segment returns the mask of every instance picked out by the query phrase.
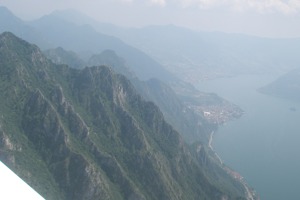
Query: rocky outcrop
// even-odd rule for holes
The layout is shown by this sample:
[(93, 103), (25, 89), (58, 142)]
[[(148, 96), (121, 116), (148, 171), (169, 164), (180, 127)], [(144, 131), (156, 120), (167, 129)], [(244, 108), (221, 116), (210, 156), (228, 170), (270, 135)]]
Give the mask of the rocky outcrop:
[[(126, 78), (113, 72), (110, 68), (103, 66), (85, 68), (81, 70), (71, 69), (66, 66), (54, 65), (42, 56), (37, 48), (17, 38), (10, 33), (0, 34), (0, 80), (1, 84), (0, 89), (0, 112), (2, 116), (0, 120), (0, 159), (9, 166), (47, 199), (121, 199), (139, 200), (154, 199), (176, 200), (189, 199), (221, 199), (225, 196), (231, 199), (244, 199), (244, 191), (237, 181), (231, 178), (214, 162), (204, 148), (198, 152), (186, 144), (177, 131), (165, 121), (162, 113), (154, 103), (144, 101)], [(5, 57), (13, 53), (14, 57)], [(17, 80), (22, 80), (19, 84), (15, 84)], [(4, 37), (7, 42), (2, 43)], [(10, 90), (14, 86), (14, 91)]]

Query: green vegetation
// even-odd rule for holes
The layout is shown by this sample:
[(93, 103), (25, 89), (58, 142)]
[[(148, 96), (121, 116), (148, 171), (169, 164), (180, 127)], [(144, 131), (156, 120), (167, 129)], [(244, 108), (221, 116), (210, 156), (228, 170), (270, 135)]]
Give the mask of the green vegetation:
[(87, 67), (81, 70), (69, 68), (65, 65), (55, 65), (45, 58), (38, 48), (6, 32), (0, 35), (0, 118), (0, 159), (47, 199), (189, 199), (245, 199), (244, 190), (241, 184), (226, 173), (210, 155), (209, 150), (203, 145), (199, 150), (199, 144), (194, 147), (188, 146), (177, 132), (164, 120), (164, 116), (154, 103), (145, 101), (138, 94), (130, 82), (123, 76), (115, 73), (109, 68), (104, 66), (92, 67)]

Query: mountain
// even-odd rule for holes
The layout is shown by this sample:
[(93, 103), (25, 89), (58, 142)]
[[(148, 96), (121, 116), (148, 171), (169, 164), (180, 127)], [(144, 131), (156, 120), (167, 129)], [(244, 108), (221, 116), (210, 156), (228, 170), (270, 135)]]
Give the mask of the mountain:
[(232, 76), (242, 74), (265, 74), (286, 72), (298, 67), (297, 63), (299, 63), (300, 59), (297, 53), (300, 49), (300, 38), (280, 39), (263, 38), (239, 34), (230, 34), (218, 32), (202, 32), (172, 25), (151, 26), (140, 28), (129, 28), (119, 27), (105, 23), (98, 22), (78, 12), (69, 10), (65, 11), (54, 12), (53, 15), (61, 18), (67, 21), (79, 24), (88, 24), (92, 26), (99, 32), (117, 37), (121, 39), (125, 42), (141, 50), (159, 62), (169, 71), (184, 81), (196, 84), (200, 80), (210, 79), (227, 76)]
[(134, 71), (130, 70), (133, 69), (128, 65), (127, 61), (116, 54), (117, 53), (111, 50), (106, 50), (98, 54), (92, 55), (89, 59), (87, 63), (88, 66), (103, 65), (109, 66), (113, 68), (114, 70), (115, 71), (125, 76), (129, 79), (132, 79), (137, 78)]
[[(156, 26), (151, 26), (140, 28), (127, 28), (115, 26), (111, 24), (99, 22), (85, 15), (75, 11), (70, 10), (54, 12), (50, 15), (78, 25), (90, 25), (99, 32), (117, 37), (129, 44), (143, 51), (159, 62), (163, 67), (184, 81), (194, 84), (199, 84), (199, 80), (210, 79), (227, 76), (233, 76), (241, 74), (274, 74), (283, 73), (299, 67), (300, 58), (296, 53), (300, 51), (300, 38), (280, 39), (263, 38), (239, 34), (230, 34), (218, 32), (200, 32), (172, 25)], [(179, 89), (171, 85), (177, 94)], [(153, 76), (153, 78), (163, 79)]]
[(173, 89), (161, 81), (157, 79), (153, 79), (143, 82), (142, 82), (135, 79), (131, 81), (135, 87), (143, 97), (150, 101), (154, 102), (161, 110), (164, 115), (165, 119), (182, 135), (187, 142), (192, 143), (196, 141), (200, 141), (208, 144), (209, 137), (212, 131), (217, 130), (217, 125), (208, 121), (203, 115), (203, 112), (199, 113), (196, 112), (185, 104), (173, 90)]
[[(52, 54), (47, 56), (55, 62), (60, 63), (57, 61), (64, 61), (64, 63), (77, 68), (76, 64), (80, 66), (84, 62), (91, 64), (99, 59), (99, 54), (104, 51), (108, 52), (113, 50), (119, 56), (125, 60), (129, 73), (132, 74), (143, 81), (155, 78), (169, 85), (172, 89), (181, 99), (185, 105), (200, 112), (197, 114), (203, 115), (204, 111), (209, 112), (213, 108), (216, 112), (216, 108), (221, 106), (219, 105), (215, 105), (214, 101), (219, 98), (218, 102), (225, 102), (215, 95), (204, 94), (198, 91), (191, 85), (179, 79), (167, 71), (157, 62), (142, 52), (126, 44), (120, 40), (114, 37), (99, 33), (90, 26), (86, 25), (77, 25), (72, 22), (69, 22), (57, 15), (51, 14), (29, 23), (27, 21), (26, 25), (29, 26), (39, 33), (42, 37), (32, 32), (32, 36), (33, 40), (28, 41), (36, 43), (44, 48), (55, 48), (59, 46), (67, 50), (64, 52), (60, 52), (60, 56), (56, 55), (56, 58), (51, 58), (58, 50), (62, 51), (62, 49), (51, 50)], [(224, 108), (228, 110), (229, 116), (236, 112), (236, 106), (229, 106), (226, 104), (221, 105), (222, 110)], [(207, 104), (211, 100), (213, 100), (211, 105), (207, 105), (203, 106), (203, 103)], [(75, 52), (78, 58), (75, 58), (70, 51)], [(124, 70), (118, 73), (128, 74)], [(89, 58), (93, 55), (97, 55), (93, 59)], [(9, 21), (12, 19), (8, 18), (5, 20)], [(11, 18), (15, 17), (10, 13)], [(107, 59), (108, 54), (104, 56)], [(107, 60), (102, 64), (106, 64)], [(117, 67), (116, 63), (112, 63)], [(217, 115), (221, 114), (218, 111)], [(103, 61), (103, 57), (100, 59)]]
[(164, 119), (163, 115), (155, 104), (145, 101), (138, 94), (128, 79), (121, 75), (114, 73), (110, 68), (103, 66), (87, 67), (81, 70), (70, 68), (66, 65), (58, 65), (54, 64), (44, 56), (38, 47), (18, 38), (12, 34), (6, 32), (0, 35), (0, 114), (0, 159), (46, 199), (175, 199), (246, 199), (244, 185), (237, 180), (230, 176), (216, 160), (208, 147), (199, 143), (189, 147), (180, 136)]
[(98, 32), (88, 25), (78, 26), (72, 23), (62, 20), (62, 19), (52, 15), (48, 15), (30, 23), (30, 25), (43, 34), (43, 36), (47, 38), (48, 48), (53, 48), (60, 46), (65, 49), (74, 51), (84, 55), (85, 54), (84, 58), (88, 58), (94, 54), (98, 54), (106, 50), (112, 50), (118, 53), (122, 57), (127, 60), (128, 64), (132, 67), (141, 80), (146, 80), (155, 77), (167, 81), (178, 80), (163, 68), (159, 63), (141, 51), (133, 47), (128, 45), (119, 39), (115, 37), (103, 34)]
[[(59, 47), (60, 50), (53, 49), (45, 51), (47, 57), (57, 64), (66, 64), (70, 66), (76, 65), (91, 66), (105, 65), (110, 67), (115, 71), (125, 76), (130, 79), (134, 86), (141, 96), (147, 100), (155, 103), (159, 107), (167, 121), (177, 130), (179, 131), (186, 141), (191, 142), (200, 141), (208, 143), (210, 134), (213, 130), (217, 129), (217, 125), (241, 116), (243, 112), (240, 108), (214, 94), (203, 93), (184, 83), (181, 85), (179, 80), (177, 84), (178, 89), (175, 92), (172, 87), (162, 81), (154, 78), (147, 81), (141, 81), (138, 78), (124, 59), (119, 56), (112, 50), (107, 50), (99, 54), (91, 56), (87, 63), (81, 60), (77, 62), (77, 59), (72, 60), (68, 58), (77, 57), (72, 52), (68, 52)], [(215, 114), (208, 117), (203, 114), (205, 112), (210, 112)], [(58, 53), (50, 55), (47, 53), (53, 51)], [(59, 55), (60, 51), (63, 56)]]
[(105, 32), (101, 32), (108, 35), (110, 35), (111, 32), (114, 32), (122, 29), (119, 27), (109, 23), (106, 23), (100, 22), (86, 15), (75, 10), (69, 9), (65, 9), (67, 10), (57, 10), (52, 12), (51, 15), (72, 23), (76, 24), (77, 25), (90, 25), (93, 27), (99, 29), (97, 28), (102, 27), (101, 29), (107, 30)]
[(67, 51), (60, 47), (58, 47), (54, 49), (48, 49), (42, 52), (46, 55), (46, 57), (56, 64), (66, 64), (71, 67), (81, 69), (79, 68), (84, 68), (86, 64), (85, 63), (75, 52), (71, 51)]
[(122, 39), (127, 43), (140, 49), (161, 63), (165, 68), (179, 77), (183, 80), (193, 83), (197, 83), (199, 79), (209, 79), (227, 76), (232, 76), (242, 74), (256, 74), (280, 72), (285, 72), (297, 67), (297, 63), (299, 63), (300, 59), (296, 52), (300, 50), (300, 38), (286, 39), (272, 39), (236, 34), (229, 34), (218, 32), (199, 32), (172, 25), (160, 26), (151, 26), (138, 29), (122, 29), (117, 31), (110, 29), (107, 31), (100, 25), (98, 30)]
[[(160, 80), (155, 78), (145, 81), (141, 81), (135, 76), (134, 72), (130, 71), (130, 67), (124, 59), (120, 57), (114, 52), (110, 50), (107, 50), (100, 54), (94, 55), (89, 59), (88, 64), (89, 66), (106, 65), (111, 67), (117, 72), (124, 75), (129, 79), (130, 79), (136, 89), (142, 97), (149, 101), (153, 102), (159, 107), (167, 121), (177, 130), (179, 131), (186, 141), (190, 142), (201, 141), (207, 143), (211, 132), (216, 129), (218, 124), (238, 117), (242, 114), (242, 110), (238, 107), (214, 94), (209, 94), (201, 92), (186, 84), (181, 85), (179, 80), (176, 92), (172, 87)], [(202, 114), (205, 112), (210, 112), (211, 110), (216, 116), (211, 116), (210, 120)], [(220, 120), (219, 121), (217, 115), (222, 117), (224, 121)], [(223, 117), (220, 112), (224, 112)]]
[(32, 27), (28, 25), (28, 24), (17, 17), (9, 10), (6, 7), (0, 6), (0, 33), (7, 31), (14, 33), (18, 36), (22, 38), (25, 38), (30, 41), (34, 41), (39, 44), (43, 44), (44, 38), (39, 32)]
[[(105, 50), (113, 50), (118, 53), (121, 57), (125, 58), (140, 79), (145, 80), (155, 77), (165, 81), (172, 81), (177, 80), (175, 76), (166, 71), (159, 63), (141, 51), (125, 43), (121, 40), (115, 37), (104, 34), (98, 32), (88, 25), (77, 25), (75, 24), (53, 15), (46, 15), (39, 19), (29, 22), (24, 22), (12, 14), (8, 9), (1, 7), (0, 12), (0, 16), (3, 15), (5, 20), (0, 21), (0, 31), (12, 31), (14, 34), (40, 46), (43, 50), (61, 47), (69, 51), (73, 51), (77, 53), (86, 61), (91, 55), (100, 53)], [(5, 26), (9, 23), (10, 27)], [(19, 23), (10, 23), (16, 21)], [(28, 34), (23, 34), (24, 31)]]
[(279, 77), (278, 79), (271, 83), (263, 87), (258, 90), (259, 91), (266, 94), (295, 101), (299, 102), (300, 100), (300, 69), (295, 69)]
[[(202, 113), (198, 115), (191, 109), (185, 106), (183, 102), (179, 99), (178, 95), (174, 92), (172, 88), (158, 79), (151, 79), (147, 81), (141, 81), (130, 72), (126, 64), (126, 61), (111, 51), (106, 51), (101, 54), (92, 56), (89, 62), (89, 66), (98, 65), (104, 65), (111, 66), (115, 71), (124, 75), (131, 80), (132, 83), (141, 96), (147, 100), (155, 103), (159, 107), (167, 121), (177, 130), (179, 131), (186, 140), (190, 142), (199, 141), (208, 141), (208, 138), (211, 131), (217, 127), (208, 123), (206, 119), (204, 119)], [(208, 129), (204, 131), (204, 127)]]
[(20, 30), (26, 30), (26, 28), (30, 29), (29, 28), (28, 26), (27, 28), (24, 22), (20, 19), (15, 16), (5, 7), (0, 6), (0, 21), (1, 25), (0, 30), (2, 32), (6, 30), (8, 30), (12, 32), (17, 32)]

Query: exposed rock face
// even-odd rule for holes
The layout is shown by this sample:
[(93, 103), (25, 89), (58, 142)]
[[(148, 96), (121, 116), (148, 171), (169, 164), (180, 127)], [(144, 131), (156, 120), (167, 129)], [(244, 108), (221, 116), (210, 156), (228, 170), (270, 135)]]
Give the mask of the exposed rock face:
[(243, 186), (231, 178), (211, 159), (204, 146), (197, 152), (195, 148), (187, 146), (179, 134), (165, 121), (162, 113), (153, 103), (144, 101), (137, 93), (129, 81), (123, 76), (114, 73), (110, 68), (103, 66), (85, 68), (81, 70), (71, 69), (64, 65), (56, 65), (47, 60), (40, 52), (37, 47), (17, 38), (9, 33), (3, 33), (0, 37), (0, 112), (2, 116), (0, 120), (0, 159), (15, 171), (33, 187), (47, 199), (126, 199), (135, 200), (158, 199), (170, 200), (193, 199), (221, 199), (225, 196), (231, 199), (244, 199)]
[[(206, 141), (211, 130), (217, 127), (213, 124), (208, 122), (204, 118), (202, 113), (195, 112), (196, 109), (190, 109), (180, 97), (169, 85), (160, 80), (153, 78), (147, 81), (142, 81), (138, 79), (130, 69), (125, 60), (120, 57), (114, 52), (110, 50), (107, 50), (98, 55), (92, 56), (89, 60), (88, 65), (92, 66), (103, 65), (107, 65), (113, 68), (117, 72), (125, 76), (130, 79), (135, 88), (142, 97), (147, 100), (155, 103), (159, 107), (163, 114), (167, 122), (171, 124), (177, 131), (179, 131), (186, 141), (190, 142), (199, 141)], [(187, 86), (183, 84), (183, 88)]]
[[(77, 59), (71, 60), (70, 57), (79, 57), (73, 52), (66, 51), (60, 48), (45, 51), (47, 57), (55, 63), (66, 64), (76, 69), (79, 66), (99, 66), (103, 65), (111, 67), (114, 71), (123, 75), (130, 80), (140, 95), (146, 100), (154, 102), (161, 110), (167, 122), (171, 124), (184, 138), (184, 139), (190, 143), (197, 141), (208, 142), (208, 138), (211, 131), (216, 129), (218, 124), (220, 124), (241, 116), (243, 112), (239, 107), (223, 99), (215, 94), (200, 92), (191, 85), (179, 80), (173, 80), (170, 82), (165, 83), (164, 81), (154, 78), (152, 78), (146, 81), (141, 81), (132, 70), (133, 70), (124, 59), (120, 57), (112, 50), (105, 50), (100, 54), (96, 54), (90, 57), (87, 62)], [(209, 115), (205, 115), (205, 113), (209, 113)], [(54, 54), (50, 52), (56, 52)]]

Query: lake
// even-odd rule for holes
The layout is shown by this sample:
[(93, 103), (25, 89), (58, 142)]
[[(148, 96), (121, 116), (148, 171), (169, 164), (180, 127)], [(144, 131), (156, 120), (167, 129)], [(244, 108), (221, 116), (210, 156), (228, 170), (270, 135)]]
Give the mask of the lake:
[(214, 80), (201, 82), (196, 86), (199, 90), (207, 92), (213, 92), (234, 103), (242, 108), (246, 112), (241, 118), (230, 122), (220, 127), (216, 134), (214, 134), (213, 146), (226, 165), (232, 168), (243, 176), (249, 185), (253, 187), (258, 193), (262, 200), (300, 200), (300, 155), (300, 102), (294, 102), (284, 99), (277, 98), (262, 94), (256, 91), (259, 87), (264, 86), (277, 78), (276, 76), (258, 75), (244, 75), (230, 78), (222, 78)]

